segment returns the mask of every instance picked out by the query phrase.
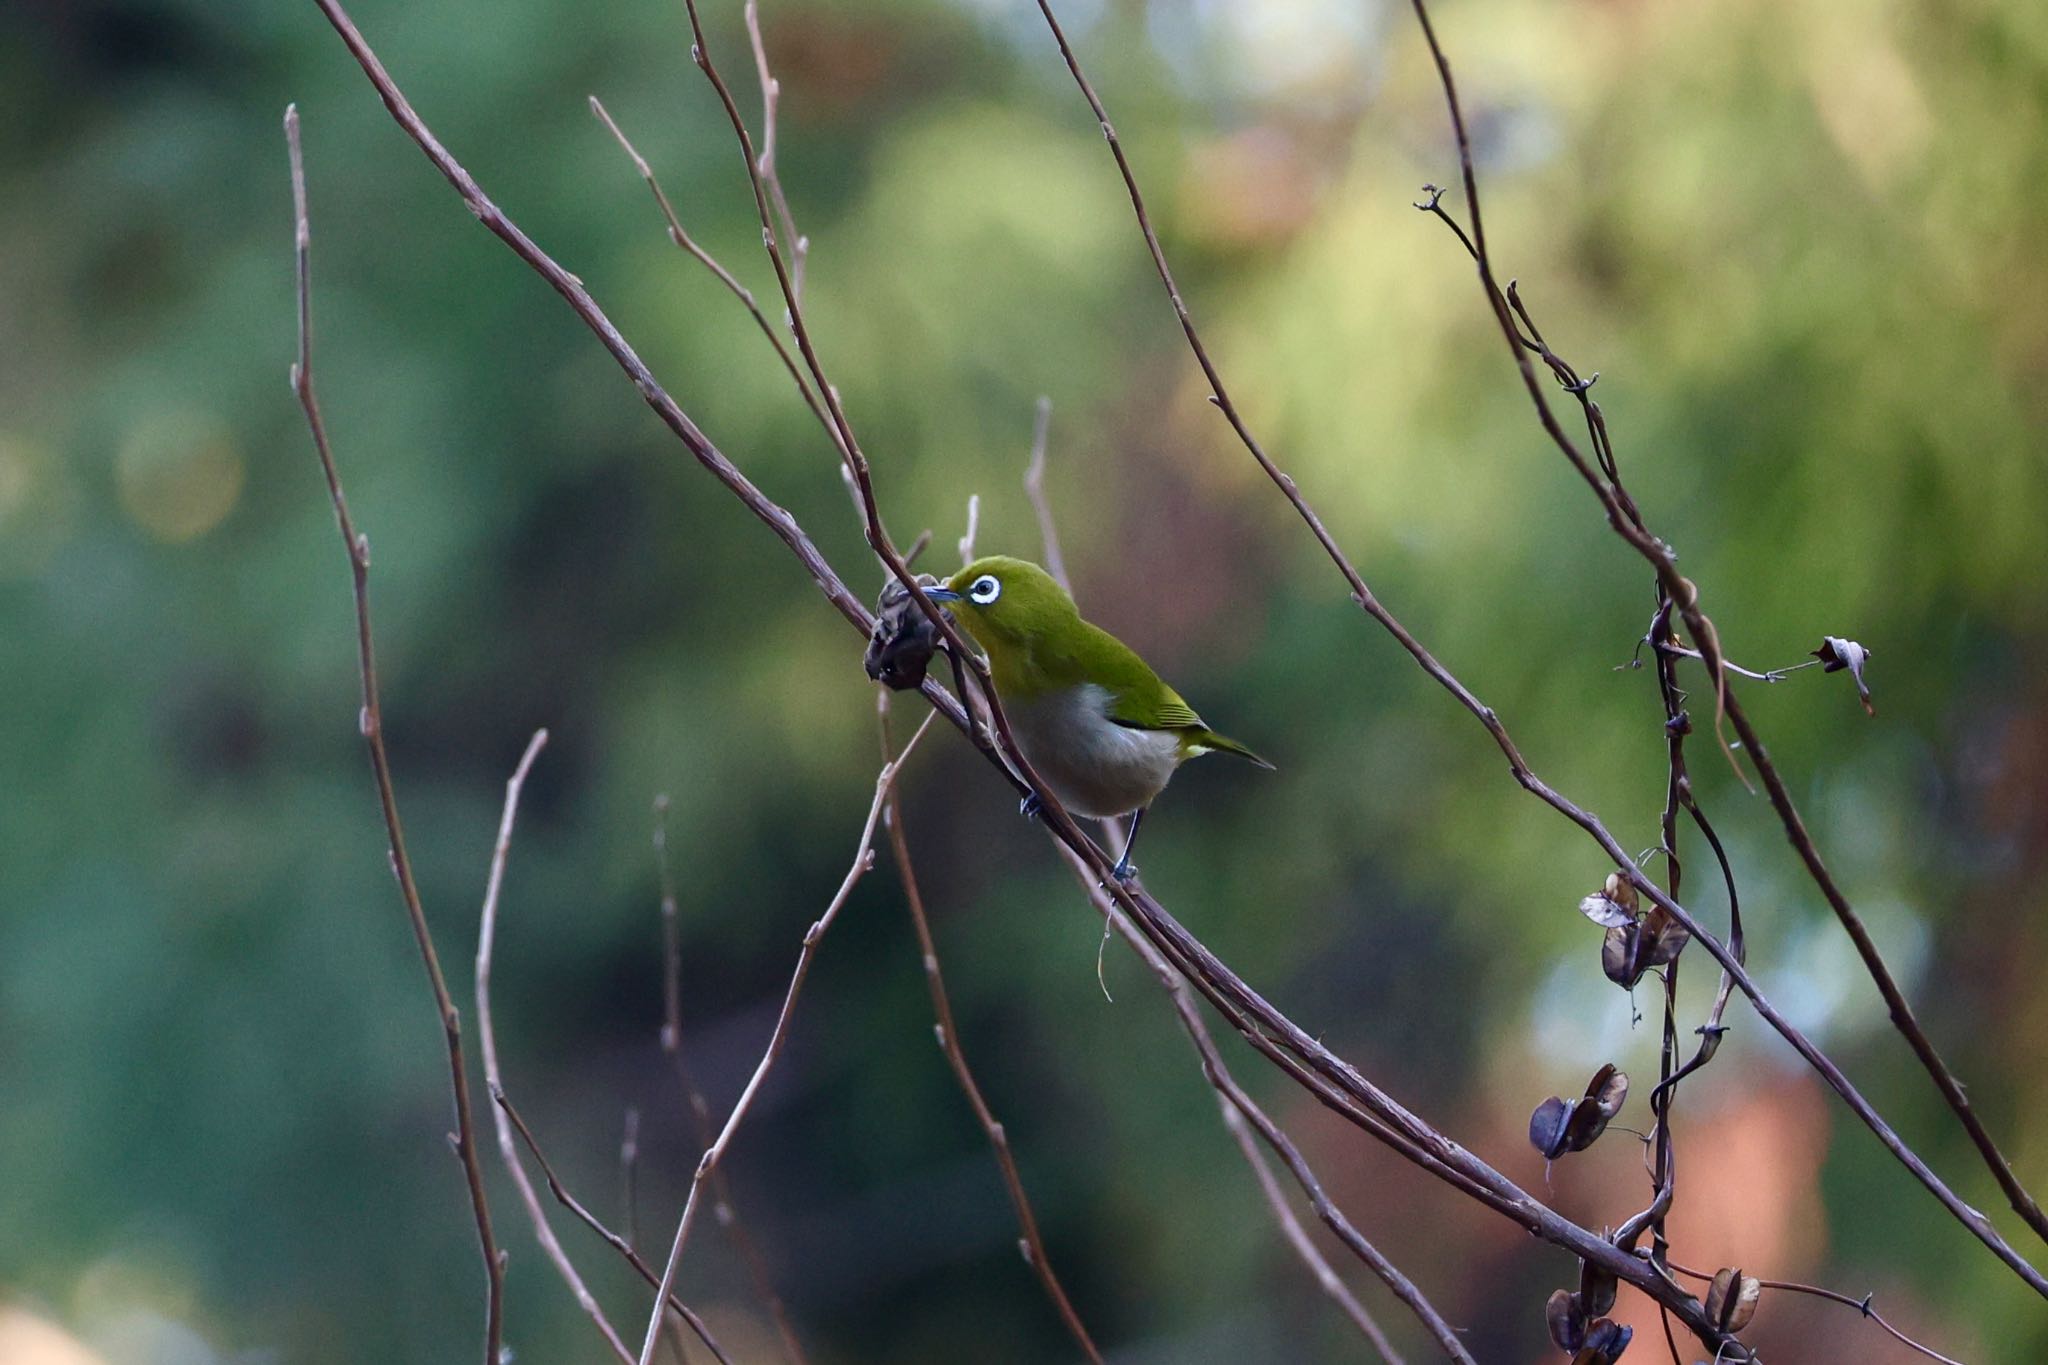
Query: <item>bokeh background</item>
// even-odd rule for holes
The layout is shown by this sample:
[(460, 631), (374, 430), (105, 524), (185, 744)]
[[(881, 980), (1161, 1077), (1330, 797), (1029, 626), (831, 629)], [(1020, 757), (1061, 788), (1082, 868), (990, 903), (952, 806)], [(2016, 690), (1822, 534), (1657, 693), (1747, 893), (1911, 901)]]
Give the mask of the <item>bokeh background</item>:
[[(800, 939), (850, 859), (877, 762), (874, 703), (854, 638), (775, 541), (685, 457), (558, 300), (477, 226), (390, 121), (312, 5), (250, 0), (16, 0), (0, 11), (0, 1358), (6, 1365), (460, 1360), (477, 1349), (482, 1285), (449, 1126), (441, 1045), (386, 860), (360, 738), (347, 569), (286, 374), (294, 338), (283, 105), (306, 119), (322, 396), (373, 564), (390, 746), (430, 917), (461, 1000), (502, 783), (532, 729), (550, 727), (511, 862), (496, 983), (507, 1080), (575, 1189), (621, 1224), (624, 1111), (644, 1114), (636, 1227), (664, 1243), (695, 1157), (687, 1116), (662, 1059), (653, 797), (672, 797), (687, 1045), (722, 1111), (763, 1045)], [(2044, 869), (2047, 846), (2048, 9), (2024, 0), (1445, 0), (1438, 17), (1472, 113), (1495, 248), (1560, 349), (1599, 381), (1631, 488), (1697, 579), (1736, 659), (1789, 665), (1835, 633), (1872, 647), (1877, 719), (1817, 668), (1745, 693), (1834, 866), (2026, 1181), (2048, 1186)], [(1136, 234), (1100, 135), (1023, 0), (769, 1), (786, 185), (811, 243), (809, 311), (900, 537), (934, 527), (942, 567), (978, 492), (985, 550), (1037, 550), (1020, 479), (1037, 395), (1053, 399), (1050, 486), (1083, 603), (1280, 771), (1204, 762), (1178, 780), (1147, 834), (1147, 884), (1252, 981), (1398, 1095), (1579, 1220), (1618, 1223), (1648, 1195), (1637, 1143), (1621, 1131), (1547, 1172), (1523, 1136), (1529, 1109), (1608, 1062), (1654, 1075), (1655, 997), (1610, 986), (1576, 902), (1606, 871), (1597, 848), (1514, 786), (1487, 737), (1370, 624), (1211, 409)], [(1654, 843), (1663, 753), (1653, 678), (1625, 668), (1651, 607), (1648, 577), (1535, 427), (1461, 250), (1410, 201), (1456, 172), (1438, 91), (1407, 8), (1381, 0), (1064, 4), (1063, 11), (1127, 141), (1190, 299), (1241, 405), (1388, 603), (1507, 719), (1535, 767), (1639, 846)], [(1277, 1234), (1158, 991), (1119, 949), (1096, 986), (1097, 921), (1012, 796), (953, 733), (937, 730), (904, 778), (905, 816), (972, 1059), (1017, 1148), (1058, 1265), (1086, 1321), (1121, 1363), (1366, 1359)], [(865, 592), (876, 586), (825, 441), (733, 299), (666, 242), (644, 189), (584, 105), (597, 92), (643, 145), (696, 234), (770, 295), (739, 162), (671, 3), (362, 0), (355, 15), (427, 119), (526, 229), (587, 281), (682, 403)], [(939, 1055), (900, 887), (885, 860), (824, 945), (783, 1062), (729, 1164), (739, 1206), (817, 1362), (1059, 1361), (1075, 1353), (1021, 1262), (995, 1166)], [(1920, 1190), (1738, 1002), (1730, 1041), (1679, 1108), (1679, 1257), (1837, 1285), (1973, 1363), (2048, 1356), (2048, 1311)], [(1763, 803), (1700, 741), (1693, 768), (1740, 872), (1756, 975), (1964, 1194), (2031, 1246), (1904, 1047)], [(1551, 1359), (1540, 1308), (1572, 1263), (1393, 1162), (1230, 1043), (1241, 1074), (1297, 1134), (1340, 1203), (1425, 1286), (1486, 1362)], [(492, 1167), (520, 1360), (603, 1358)], [(1754, 1335), (1773, 1360), (1911, 1359), (1848, 1309), (1767, 1295)], [(775, 1360), (774, 1338), (726, 1239), (705, 1226), (681, 1281), (740, 1360)], [(565, 1222), (563, 1236), (623, 1325), (644, 1310), (605, 1249)], [(738, 4), (710, 0), (713, 52), (755, 109)], [(1690, 899), (1716, 924), (1726, 904), (1692, 840)], [(1370, 1283), (1360, 1292), (1420, 1359), (1413, 1325)], [(1682, 990), (1692, 1028), (1710, 975), (1692, 952)]]

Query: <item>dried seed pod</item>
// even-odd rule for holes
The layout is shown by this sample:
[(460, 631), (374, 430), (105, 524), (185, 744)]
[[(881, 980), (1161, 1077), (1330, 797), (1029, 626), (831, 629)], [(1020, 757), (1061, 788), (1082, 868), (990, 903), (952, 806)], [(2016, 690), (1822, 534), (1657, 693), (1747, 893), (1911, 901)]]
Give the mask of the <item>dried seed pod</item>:
[(1689, 940), (1689, 933), (1660, 907), (1653, 904), (1646, 913), (1639, 913), (1635, 889), (1617, 874), (1610, 874), (1602, 890), (1581, 900), (1580, 912), (1607, 929), (1602, 946), (1602, 971), (1612, 982), (1631, 990), (1649, 969), (1674, 961)]
[[(1582, 1260), (1579, 1298), (1588, 1313), (1596, 1317), (1604, 1315), (1613, 1308), (1617, 1298), (1618, 1278), (1613, 1272), (1589, 1260)], [(1622, 1078), (1625, 1087), (1627, 1077)]]
[(1760, 1281), (1735, 1268), (1722, 1268), (1714, 1277), (1705, 1300), (1706, 1314), (1713, 1323), (1724, 1331), (1737, 1332), (1746, 1327), (1755, 1316), (1762, 1289)]
[(1585, 1340), (1587, 1320), (1579, 1295), (1560, 1288), (1549, 1297), (1545, 1309), (1546, 1321), (1553, 1341), (1562, 1351), (1575, 1352)]
[(1611, 1365), (1620, 1358), (1632, 1340), (1633, 1329), (1602, 1317), (1588, 1328), (1583, 1346), (1573, 1357), (1572, 1365)]
[[(921, 688), (940, 639), (939, 632), (901, 582), (892, 578), (884, 585), (877, 602), (876, 623), (864, 657), (864, 666), (869, 677), (897, 691)], [(927, 573), (916, 576), (921, 586), (936, 587), (940, 581)]]
[(1872, 652), (1858, 642), (1839, 637), (1824, 637), (1822, 646), (1813, 652), (1813, 657), (1821, 661), (1824, 672), (1849, 671), (1866, 713), (1874, 717), (1875, 711), (1870, 690), (1864, 677), (1864, 667)]
[[(1567, 1153), (1584, 1150), (1597, 1140), (1625, 1102), (1629, 1086), (1628, 1076), (1609, 1063), (1595, 1073), (1582, 1098), (1572, 1104), (1555, 1095), (1545, 1100), (1532, 1114), (1528, 1133), (1533, 1146), (1549, 1160)], [(1610, 1282), (1607, 1307), (1612, 1305), (1612, 1287)]]

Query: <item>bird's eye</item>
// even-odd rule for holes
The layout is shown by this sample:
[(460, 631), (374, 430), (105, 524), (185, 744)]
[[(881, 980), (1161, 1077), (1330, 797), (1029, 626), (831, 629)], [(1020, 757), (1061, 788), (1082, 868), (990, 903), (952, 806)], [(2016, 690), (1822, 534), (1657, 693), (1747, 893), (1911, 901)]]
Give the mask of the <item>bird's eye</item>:
[(970, 586), (967, 594), (970, 600), (979, 605), (990, 605), (1001, 595), (1002, 587), (1001, 583), (994, 575), (984, 574), (976, 579)]

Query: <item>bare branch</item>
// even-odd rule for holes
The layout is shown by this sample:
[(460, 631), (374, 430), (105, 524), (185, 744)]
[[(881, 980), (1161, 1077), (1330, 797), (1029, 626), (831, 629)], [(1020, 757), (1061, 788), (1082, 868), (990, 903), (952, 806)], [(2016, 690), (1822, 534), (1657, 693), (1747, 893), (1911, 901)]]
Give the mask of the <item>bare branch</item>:
[(622, 1186), (622, 1214), (625, 1231), (625, 1240), (630, 1244), (638, 1245), (637, 1225), (640, 1110), (630, 1105), (625, 1112), (620, 1151)]
[[(1854, 1308), (1903, 1345), (1928, 1358), (1946, 1365), (1962, 1365), (1962, 1363), (1929, 1347), (1900, 1331), (1879, 1314), (1873, 1306), (1875, 1294), (1867, 1294), (1861, 1298), (1819, 1286), (1782, 1280), (1760, 1279), (1759, 1283), (1764, 1290), (1799, 1294), (1819, 1298)], [(1713, 1274), (1670, 1263), (1670, 1268), (1677, 1273), (1705, 1282), (1714, 1280)]]
[(796, 1002), (820, 942), (845, 905), (859, 879), (874, 865), (873, 838), (889, 789), (937, 713), (927, 716), (900, 755), (882, 768), (853, 862), (823, 914), (807, 930), (785, 999), (761, 1059), (713, 1144), (706, 1150), (697, 1167), (658, 1288), (656, 1311), (651, 1315), (637, 1365), (651, 1365), (659, 1337), (662, 1304), (672, 1292), (686, 1241), (705, 1180), (724, 1156), (783, 1047)]
[(978, 494), (971, 494), (968, 501), (964, 533), (958, 542), (957, 549), (963, 566), (974, 559), (979, 526), (980, 506)]
[(670, 240), (713, 274), (728, 291), (741, 302), (776, 353), (807, 407), (820, 423), (829, 438), (836, 439), (830, 419), (776, 327), (765, 317), (752, 292), (687, 232), (648, 163), (623, 132), (595, 94), (588, 99), (593, 113), (617, 140), (649, 188), (666, 223)]
[(1218, 1097), (1223, 1122), (1250, 1167), (1281, 1233), (1324, 1291), (1389, 1365), (1405, 1365), (1402, 1358), (1377, 1323), (1311, 1240), (1289, 1204), (1285, 1194), (1257, 1146), (1257, 1140), (1242, 1113), (1227, 1096)]
[(776, 153), (780, 83), (771, 74), (759, 20), (757, 0), (745, 0), (743, 16), (762, 94), (762, 143), (754, 168), (766, 188), (780, 225), (783, 239), (791, 244), (791, 291), (797, 299), (801, 298), (808, 260), (809, 242), (798, 230), (781, 182)]
[[(613, 1248), (643, 1280), (649, 1287), (658, 1287), (659, 1277), (628, 1241), (610, 1229), (569, 1192), (560, 1180), (525, 1121), (502, 1090), (491, 1093), (495, 1104), (507, 1115), (521, 1140), (540, 1168), (551, 1193), (570, 1213)], [(734, 1365), (701, 1319), (678, 1298), (672, 1294), (666, 1299), (669, 1310), (683, 1319), (723, 1365)]]
[[(1318, 1218), (1401, 1299), (1441, 1346), (1448, 1358), (1463, 1365), (1476, 1365), (1452, 1329), (1418, 1288), (1362, 1235), (1329, 1198), (1291, 1138), (1250, 1098), (1227, 1069), (1202, 1017), (1190, 998), (1182, 975), (1164, 953), (1137, 930), (1082, 860), (1063, 848), (1069, 864), (1094, 907), (1143, 960), (1168, 993), (1180, 1021), (1200, 1057), (1205, 1077), (1217, 1091), (1226, 1110), (1249, 1122), (1288, 1167), (1309, 1198)], [(1390, 1361), (1397, 1361), (1371, 1318), (1352, 1319)], [(1243, 1148), (1263, 1184), (1269, 1177), (1254, 1148)], [(1308, 1260), (1311, 1270), (1322, 1281), (1317, 1258)]]
[[(667, 844), (668, 797), (656, 797), (653, 839), (660, 885), (660, 910), (663, 933), (663, 985), (664, 1015), (660, 1035), (661, 1045), (683, 1093), (700, 1151), (708, 1150), (715, 1140), (709, 1107), (688, 1064), (682, 1046), (681, 1003), (681, 941), (677, 899)], [(739, 1213), (726, 1173), (721, 1165), (710, 1174), (715, 1217), (734, 1245), (776, 1328), (784, 1352), (795, 1365), (803, 1365), (806, 1359), (786, 1305), (775, 1287), (766, 1262)]]
[[(923, 970), (936, 1022), (934, 1031), (950, 1067), (992, 1149), (1020, 1229), (1020, 1249), (1085, 1358), (1100, 1365), (1102, 1358), (1054, 1271), (1010, 1145), (1006, 1127), (995, 1116), (982, 1093), (963, 1050), (903, 825), (900, 797), (893, 785), (889, 790), (883, 819), (919, 945)], [(877, 688), (877, 712), (885, 763), (891, 759), (893, 744), (890, 733), (890, 694), (885, 688)]]
[[(475, 966), (475, 989), (480, 1051), (487, 1085), (492, 1094), (504, 1093), (490, 1002), (491, 970), (500, 895), (521, 790), (528, 773), (548, 737), (546, 729), (536, 730), (508, 783), (481, 914)], [(632, 1356), (559, 1243), (518, 1156), (505, 1110), (494, 1108), (494, 1122), (500, 1154), (532, 1222), (536, 1240), (616, 1356), (630, 1365)]]
[(1049, 427), (1052, 405), (1049, 396), (1041, 396), (1036, 403), (1032, 448), (1023, 481), (1024, 490), (1037, 518), (1043, 548), (1044, 568), (1071, 596), (1072, 586), (1065, 564), (1045, 485)]
[(295, 210), (295, 250), (298, 311), (298, 357), (291, 369), (291, 382), (303, 409), (327, 484), (352, 572), (362, 699), (358, 725), (368, 747), (387, 836), (390, 859), (443, 1028), (456, 1124), (452, 1144), (464, 1171), (487, 1280), (485, 1365), (499, 1365), (503, 1327), (503, 1257), (496, 1244), (478, 1153), (457, 1009), (448, 989), (422, 905), (406, 845), (385, 743), (368, 596), (369, 544), (351, 518), (338, 469), (319, 408), (313, 382), (309, 219), (298, 113), (294, 104), (284, 114)]

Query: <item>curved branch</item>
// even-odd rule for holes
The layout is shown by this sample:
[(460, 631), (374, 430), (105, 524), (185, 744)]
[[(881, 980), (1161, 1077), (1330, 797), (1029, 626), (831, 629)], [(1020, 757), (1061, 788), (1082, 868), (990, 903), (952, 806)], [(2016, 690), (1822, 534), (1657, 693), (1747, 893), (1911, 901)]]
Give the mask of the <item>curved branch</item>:
[[(524, 783), (549, 734), (537, 729), (508, 781), (498, 833), (492, 855), (480, 922), (475, 964), (475, 984), (479, 1045), (487, 1087), (491, 1095), (503, 1094), (490, 993), (498, 907), (517, 809)], [(496, 1135), (501, 1157), (526, 1209), (539, 1245), (617, 1358), (630, 1365), (633, 1358), (556, 1238), (531, 1182), (519, 1160), (505, 1108), (496, 1105), (494, 1113)]]

